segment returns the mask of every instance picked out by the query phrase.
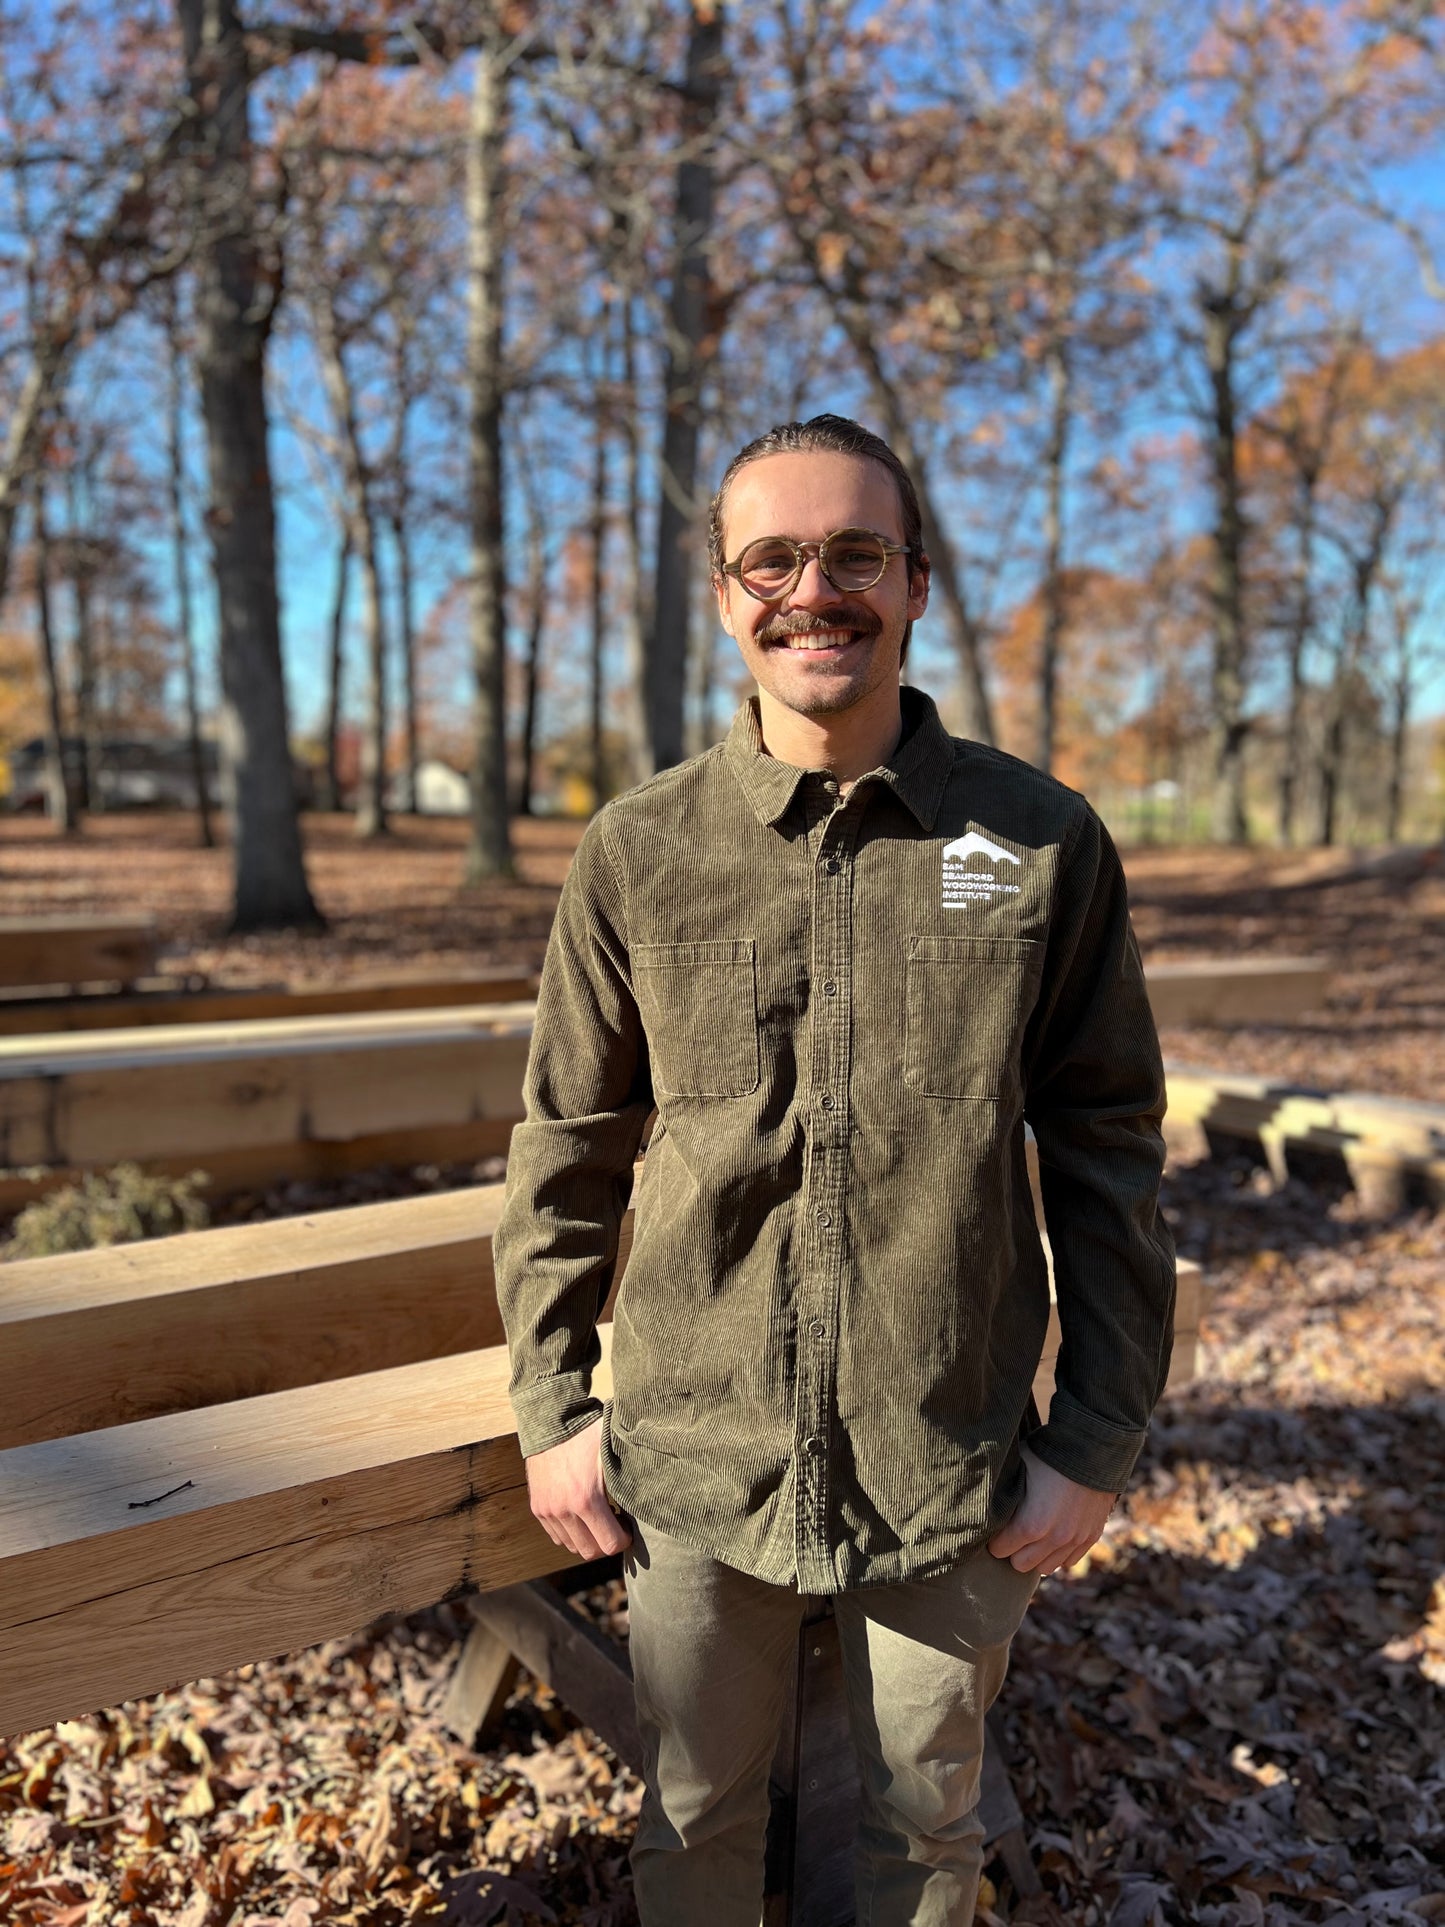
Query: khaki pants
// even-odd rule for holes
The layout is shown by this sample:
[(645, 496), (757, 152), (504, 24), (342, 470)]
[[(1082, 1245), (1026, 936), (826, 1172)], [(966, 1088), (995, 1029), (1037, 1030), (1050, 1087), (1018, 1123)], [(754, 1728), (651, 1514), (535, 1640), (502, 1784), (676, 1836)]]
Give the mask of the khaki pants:
[[(793, 1589), (765, 1584), (636, 1521), (633, 1548), (626, 1558), (631, 1648), (647, 1785), (632, 1862), (642, 1927), (759, 1927), (770, 1774), (806, 1600)], [(977, 1815), (985, 1715), (1004, 1681), (1010, 1644), (1038, 1582), (980, 1547), (955, 1568), (931, 1579), (846, 1591), (834, 1600), (863, 1806), (857, 1849), (857, 1927), (970, 1927), (982, 1861), (982, 1824)]]

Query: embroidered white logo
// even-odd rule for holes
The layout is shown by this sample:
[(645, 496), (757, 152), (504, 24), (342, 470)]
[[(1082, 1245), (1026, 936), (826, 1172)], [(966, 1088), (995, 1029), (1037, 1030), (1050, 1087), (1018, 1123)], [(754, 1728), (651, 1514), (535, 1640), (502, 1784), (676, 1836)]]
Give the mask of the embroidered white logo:
[(1001, 881), (997, 876), (966, 867), (972, 857), (981, 856), (994, 866), (1004, 861), (1020, 868), (1021, 859), (976, 831), (971, 831), (946, 846), (943, 851), (942, 904), (944, 908), (961, 907), (970, 903), (993, 902), (1003, 895), (1018, 894), (1021, 886), (1017, 883)]

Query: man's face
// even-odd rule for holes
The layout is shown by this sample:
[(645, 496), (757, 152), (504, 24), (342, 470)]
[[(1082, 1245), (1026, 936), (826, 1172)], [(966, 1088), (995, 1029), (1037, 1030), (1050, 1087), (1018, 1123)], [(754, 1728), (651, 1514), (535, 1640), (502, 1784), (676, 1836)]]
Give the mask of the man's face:
[[(826, 580), (815, 557), (809, 555), (794, 589), (775, 602), (762, 602), (749, 595), (733, 577), (721, 577), (715, 586), (721, 620), (762, 690), (781, 705), (803, 716), (822, 717), (847, 711), (880, 689), (898, 683), (903, 643), (908, 624), (923, 614), (929, 596), (927, 571), (909, 572), (909, 558), (901, 554), (890, 557), (880, 582), (866, 591), (840, 591)], [(892, 474), (872, 459), (829, 452), (795, 452), (766, 456), (747, 464), (732, 481), (724, 505), (724, 559), (731, 562), (756, 538), (781, 535), (800, 542), (818, 542), (840, 528), (866, 528), (897, 542), (903, 539), (900, 502)]]

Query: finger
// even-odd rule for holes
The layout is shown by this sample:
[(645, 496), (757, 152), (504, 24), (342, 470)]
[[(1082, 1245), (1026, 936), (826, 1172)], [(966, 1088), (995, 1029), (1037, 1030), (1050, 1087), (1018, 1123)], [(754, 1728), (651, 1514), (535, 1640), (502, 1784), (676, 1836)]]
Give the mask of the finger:
[(579, 1515), (573, 1514), (568, 1516), (566, 1523), (566, 1539), (569, 1549), (584, 1561), (589, 1561), (601, 1555), (585, 1520)]
[(1016, 1513), (1009, 1521), (988, 1543), (988, 1550), (997, 1557), (1008, 1557), (1021, 1547), (1034, 1543), (1039, 1539), (1042, 1522), (1030, 1520), (1024, 1513)]
[(1062, 1543), (1046, 1538), (1027, 1544), (1012, 1556), (1011, 1562), (1020, 1572), (1029, 1572), (1043, 1569), (1062, 1549)]
[(550, 1517), (534, 1511), (533, 1515), (537, 1520), (552, 1543), (570, 1550), (560, 1528)]
[(580, 1508), (579, 1515), (603, 1553), (609, 1554), (621, 1551), (632, 1542), (629, 1535), (622, 1526), (603, 1491), (596, 1499)]
[(1058, 1553), (1044, 1576), (1048, 1573), (1064, 1571), (1074, 1566), (1083, 1555), (1091, 1542), (1075, 1540)]

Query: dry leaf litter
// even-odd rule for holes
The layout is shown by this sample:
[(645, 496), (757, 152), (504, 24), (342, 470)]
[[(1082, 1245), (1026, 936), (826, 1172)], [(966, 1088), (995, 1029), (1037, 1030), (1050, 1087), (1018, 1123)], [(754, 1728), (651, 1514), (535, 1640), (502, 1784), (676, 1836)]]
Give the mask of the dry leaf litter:
[[(1045, 1894), (1020, 1902), (999, 1862), (989, 1865), (980, 1920), (1224, 1926), (1301, 1921), (1378, 1922), (1445, 1919), (1445, 1216), (1371, 1227), (1297, 1181), (1272, 1193), (1249, 1168), (1209, 1164), (1170, 1172), (1167, 1206), (1183, 1248), (1208, 1268), (1200, 1380), (1165, 1400), (1135, 1482), (1086, 1565), (1044, 1583), (1019, 1636), (1001, 1705), (1011, 1762)], [(437, 1714), (458, 1646), (460, 1614), (443, 1609), (0, 1745), (0, 1919), (18, 1926), (248, 1927), (249, 1923), (541, 1920), (621, 1927), (633, 1919), (624, 1857), (639, 1794), (635, 1780), (538, 1685), (514, 1694), (499, 1743), (476, 1755), (444, 1734)], [(615, 1632), (626, 1632), (620, 1588), (583, 1600)]]
[[(1132, 1488), (1084, 1565), (1044, 1583), (1020, 1633), (999, 1711), (1044, 1893), (1020, 1900), (999, 1860), (987, 1867), (978, 1918), (1123, 1927), (1277, 1927), (1281, 1922), (1404, 1923), (1445, 1918), (1445, 1215), (1374, 1226), (1297, 1180), (1277, 1190), (1246, 1165), (1172, 1168), (1165, 1189), (1180, 1248), (1207, 1267), (1199, 1381), (1165, 1400)], [(635, 1779), (537, 1683), (522, 1681), (495, 1744), (476, 1754), (444, 1734), (438, 1715), (464, 1623), (455, 1608), (444, 1608), (0, 1744), (0, 1920), (8, 1927), (253, 1927), (253, 1923), (549, 1922), (624, 1927), (634, 1919), (624, 1860), (640, 1793)], [(1238, 853), (1140, 853), (1129, 863), (1141, 941), (1154, 954), (1324, 951), (1338, 966), (1327, 1008), (1303, 1024), (1166, 1035), (1172, 1056), (1329, 1086), (1438, 1098), (1445, 1086), (1445, 889), (1432, 868)], [(236, 946), (207, 937), (205, 895), (177, 911), (173, 958), (232, 982), (366, 965), (401, 954), (442, 968), (537, 959), (569, 841), (550, 832), (523, 859), (536, 873), (484, 916), (455, 905), (451, 847), (428, 828), (392, 869), (421, 907), (354, 892), (358, 855), (335, 838), (320, 869), (334, 936)], [(286, 1185), (224, 1206), (223, 1218), (258, 1218), (496, 1178), (499, 1161), (359, 1175), (328, 1187)], [(0, 853), (10, 883), (19, 853), (39, 899), (15, 909), (64, 908), (86, 881), (56, 849), (8, 841)], [(618, 1586), (578, 1602), (625, 1638), (625, 1602)], [(168, 850), (155, 880), (175, 890), (181, 851)]]

